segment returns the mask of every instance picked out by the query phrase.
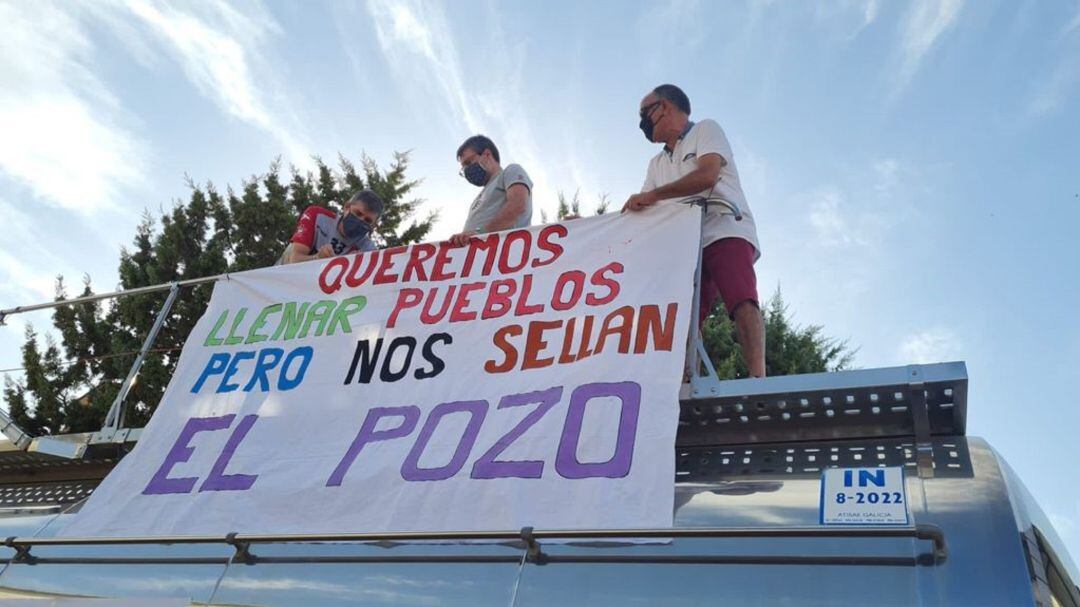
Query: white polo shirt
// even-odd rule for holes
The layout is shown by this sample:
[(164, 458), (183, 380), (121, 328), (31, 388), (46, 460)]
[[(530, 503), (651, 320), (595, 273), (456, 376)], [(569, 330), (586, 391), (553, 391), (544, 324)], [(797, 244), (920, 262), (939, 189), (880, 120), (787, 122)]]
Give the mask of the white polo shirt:
[(737, 205), (744, 218), (737, 222), (733, 216), (721, 214), (715, 207), (710, 207), (703, 229), (705, 246), (720, 239), (732, 237), (742, 238), (754, 246), (756, 253), (755, 260), (759, 257), (761, 249), (757, 239), (755, 222), (741, 187), (731, 147), (721, 127), (710, 118), (691, 124), (689, 129), (678, 141), (670, 154), (666, 148), (651, 159), (642, 191), (649, 191), (678, 180), (698, 168), (698, 158), (711, 153), (718, 154), (726, 160), (715, 186), (697, 194), (705, 197), (717, 195)]

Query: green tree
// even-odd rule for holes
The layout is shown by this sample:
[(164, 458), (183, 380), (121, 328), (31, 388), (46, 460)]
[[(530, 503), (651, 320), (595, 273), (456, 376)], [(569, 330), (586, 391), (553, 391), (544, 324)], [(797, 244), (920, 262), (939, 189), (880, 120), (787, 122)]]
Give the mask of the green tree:
[[(779, 288), (766, 303), (763, 310), (766, 336), (766, 375), (771, 376), (834, 371), (848, 368), (854, 356), (846, 341), (825, 336), (823, 327), (816, 325), (801, 327), (793, 324), (781, 293)], [(734, 324), (727, 316), (722, 303), (718, 302), (702, 326), (704, 345), (720, 379), (735, 379), (749, 376), (735, 336)]]
[[(385, 172), (371, 158), (363, 157), (358, 167), (341, 155), (335, 168), (316, 158), (313, 172), (304, 173), (293, 168), (288, 182), (282, 180), (280, 161), (272, 162), (266, 174), (245, 180), (239, 189), (227, 188), (222, 195), (212, 183), (201, 186), (187, 179), (191, 194), (186, 202), (178, 201), (156, 221), (150, 213), (145, 213), (129, 248), (122, 249), (119, 262), (120, 289), (129, 289), (273, 265), (282, 253), (302, 211), (313, 204), (338, 211), (354, 190), (371, 187), (387, 204), (374, 238), (385, 247), (422, 241), (431, 230), (436, 215), (417, 216), (421, 201), (412, 195), (417, 181), (408, 179), (409, 154), (397, 153)], [(166, 291), (118, 298), (109, 304), (89, 303), (55, 308), (52, 322), (61, 342), (58, 346), (51, 337), (44, 338), (44, 350), (38, 334), (29, 326), (22, 350), (25, 373), (19, 378), (5, 377), (3, 393), (12, 417), (22, 427), (35, 434), (98, 430), (167, 295)], [(210, 284), (183, 289), (168, 316), (125, 401), (128, 427), (145, 425), (157, 405), (172, 374), (182, 344), (205, 309), (212, 289)], [(57, 300), (67, 299), (64, 281), (57, 278)], [(80, 296), (93, 294), (90, 281), (86, 278)]]
[[(557, 198), (558, 204), (556, 212), (556, 221), (561, 221), (569, 217), (581, 217), (581, 209), (580, 190), (576, 190), (572, 196), (569, 197), (561, 190), (557, 192)], [(609, 194), (601, 193), (598, 198), (594, 211), (594, 215), (601, 215), (609, 210), (610, 202)], [(549, 219), (545, 211), (541, 208), (541, 223), (548, 223)]]

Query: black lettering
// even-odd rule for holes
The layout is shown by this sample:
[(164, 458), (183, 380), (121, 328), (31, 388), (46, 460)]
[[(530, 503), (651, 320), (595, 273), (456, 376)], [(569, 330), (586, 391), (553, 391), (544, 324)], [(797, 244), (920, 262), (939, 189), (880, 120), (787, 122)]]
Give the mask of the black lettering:
[(445, 368), (445, 362), (434, 352), (433, 347), (436, 342), (451, 344), (453, 340), (452, 336), (447, 333), (437, 333), (427, 338), (422, 349), (422, 355), (425, 361), (431, 364), (431, 370), (427, 370), (422, 368), (416, 370), (414, 377), (417, 379), (425, 379), (434, 377), (440, 374)]
[(360, 366), (359, 382), (365, 384), (369, 383), (373, 375), (383, 343), (383, 338), (379, 337), (376, 341), (373, 353), (370, 348), (370, 340), (364, 340), (358, 341), (351, 364), (343, 385), (348, 385), (352, 381), (358, 365)]
[[(407, 374), (417, 342), (415, 338), (410, 336), (398, 337), (391, 341), (385, 356), (380, 372), (380, 380), (384, 382), (394, 382), (400, 380)], [(406, 346), (408, 349), (405, 359), (399, 370), (395, 371), (391, 371), (390, 367), (394, 358), (395, 353), (401, 346)]]

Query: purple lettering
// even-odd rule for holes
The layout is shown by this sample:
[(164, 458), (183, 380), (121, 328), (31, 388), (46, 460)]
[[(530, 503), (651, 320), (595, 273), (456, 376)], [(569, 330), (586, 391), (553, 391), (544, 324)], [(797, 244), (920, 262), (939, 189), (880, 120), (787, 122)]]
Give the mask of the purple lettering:
[[(462, 468), (474, 445), (488, 408), (488, 402), (483, 400), (443, 403), (435, 407), (428, 416), (416, 442), (403, 463), (401, 470), (402, 478), (408, 481), (421, 481), (442, 480), (452, 477)], [(468, 412), (470, 419), (449, 462), (444, 466), (432, 468), (418, 468), (418, 461), (442, 418), (448, 415), (460, 412)]]
[(540, 420), (562, 397), (563, 387), (559, 386), (540, 391), (505, 396), (500, 400), (497, 409), (519, 406), (537, 402), (537, 407), (530, 412), (513, 428), (502, 437), (486, 452), (477, 459), (473, 466), (470, 477), (476, 479), (486, 479), (514, 477), (519, 478), (541, 478), (544, 465), (543, 460), (499, 461), (495, 460), (506, 448)]
[(245, 490), (249, 489), (259, 475), (238, 474), (226, 475), (224, 472), (236, 450), (258, 418), (257, 415), (252, 414), (244, 417), (233, 431), (228, 440), (222, 452), (216, 461), (207, 478), (200, 487), (199, 491), (222, 491)]
[(231, 414), (219, 417), (191, 418), (181, 430), (175, 443), (166, 456), (163, 463), (142, 493), (147, 495), (181, 493), (190, 493), (198, 477), (169, 478), (168, 474), (176, 464), (188, 461), (195, 448), (188, 446), (191, 439), (199, 432), (222, 430), (229, 427), (236, 414)]
[[(632, 461), (641, 396), (641, 386), (633, 381), (612, 383), (593, 383), (580, 386), (572, 393), (555, 463), (556, 472), (564, 478), (575, 479), (599, 477), (614, 478), (624, 477), (629, 473)], [(611, 396), (617, 397), (621, 403), (620, 417), (614, 453), (608, 461), (583, 463), (578, 460), (577, 454), (586, 406), (591, 399)]]
[[(345, 475), (365, 445), (370, 443), (395, 439), (408, 435), (414, 430), (420, 415), (420, 409), (415, 406), (404, 406), (400, 407), (378, 407), (370, 409), (364, 421), (360, 430), (344, 456), (328, 479), (326, 486), (340, 486)], [(402, 417), (402, 422), (396, 427), (383, 430), (376, 430), (376, 426), (383, 417)]]

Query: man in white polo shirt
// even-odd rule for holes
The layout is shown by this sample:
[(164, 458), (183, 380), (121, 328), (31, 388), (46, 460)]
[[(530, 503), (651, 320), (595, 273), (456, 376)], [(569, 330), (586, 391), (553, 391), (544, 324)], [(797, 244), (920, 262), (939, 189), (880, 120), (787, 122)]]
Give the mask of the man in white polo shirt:
[(737, 205), (742, 215), (741, 222), (711, 206), (703, 227), (704, 247), (702, 260), (701, 319), (709, 314), (718, 296), (723, 302), (729, 317), (733, 320), (744, 360), (752, 377), (763, 377), (765, 373), (765, 330), (758, 300), (754, 264), (760, 254), (754, 219), (742, 191), (731, 148), (721, 127), (713, 120), (689, 121), (691, 110), (689, 98), (679, 87), (669, 84), (657, 86), (640, 102), (640, 127), (649, 141), (664, 144), (664, 149), (651, 160), (642, 192), (629, 197), (623, 211), (642, 211), (658, 203), (698, 196), (718, 196)]

